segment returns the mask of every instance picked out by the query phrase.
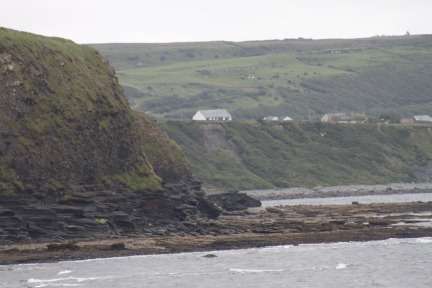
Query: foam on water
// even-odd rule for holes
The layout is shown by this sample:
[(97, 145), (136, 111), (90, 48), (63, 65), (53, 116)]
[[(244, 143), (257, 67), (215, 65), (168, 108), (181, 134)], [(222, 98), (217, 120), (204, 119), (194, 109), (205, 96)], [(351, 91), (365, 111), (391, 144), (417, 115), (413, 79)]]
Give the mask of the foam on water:
[(79, 284), (41, 284), (33, 287), (35, 287), (35, 288), (52, 287), (71, 287), (82, 286)]
[(350, 264), (339, 263), (336, 267), (336, 269), (346, 269), (349, 265)]
[(78, 283), (87, 282), (85, 281), (106, 280), (112, 278), (108, 276), (106, 277), (74, 277), (70, 276), (72, 277), (63, 278), (41, 279), (31, 278), (27, 280), (27, 283), (37, 285), (33, 287), (65, 287), (82, 286)]
[(252, 269), (245, 269), (229, 268), (230, 272), (243, 273), (270, 273), (281, 272), (286, 271), (283, 269), (270, 270)]
[(432, 237), (426, 237), (422, 238), (416, 238), (415, 241), (416, 243), (427, 244), (431, 244), (432, 242)]

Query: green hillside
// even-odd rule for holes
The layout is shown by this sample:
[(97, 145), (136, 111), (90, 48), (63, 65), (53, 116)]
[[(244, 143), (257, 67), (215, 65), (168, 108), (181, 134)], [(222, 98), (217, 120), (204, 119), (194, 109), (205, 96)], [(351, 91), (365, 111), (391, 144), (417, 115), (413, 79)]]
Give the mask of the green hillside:
[(65, 39), (51, 38), (0, 28), (0, 194), (28, 191), (55, 191), (78, 185), (115, 185), (134, 190), (147, 188), (152, 189), (160, 188), (161, 180), (165, 182), (187, 181), (192, 178), (182, 154), (148, 116), (131, 110), (113, 69), (95, 48), (79, 45)]
[[(159, 124), (180, 146), (191, 163), (194, 175), (204, 182), (205, 187), (212, 189), (257, 189), (281, 187), (307, 187), (352, 184), (378, 184), (399, 182), (428, 181), (432, 180), (432, 131), (430, 126), (376, 125), (328, 124), (317, 122), (255, 122), (202, 123), (179, 121), (170, 121)], [(325, 133), (324, 137), (319, 133)]]
[(172, 119), (189, 119), (196, 110), (208, 108), (226, 108), (232, 114), (234, 119), (256, 119), (267, 115), (290, 116), (296, 120), (315, 119), (328, 112), (345, 111), (361, 111), (376, 117), (387, 115), (397, 117), (418, 114), (432, 114), (432, 35), (380, 37), (360, 39), (309, 40), (305, 39), (243, 42), (217, 42), (150, 44), (102, 44), (94, 45), (116, 69), (118, 77), (133, 108), (150, 113), (154, 117)]

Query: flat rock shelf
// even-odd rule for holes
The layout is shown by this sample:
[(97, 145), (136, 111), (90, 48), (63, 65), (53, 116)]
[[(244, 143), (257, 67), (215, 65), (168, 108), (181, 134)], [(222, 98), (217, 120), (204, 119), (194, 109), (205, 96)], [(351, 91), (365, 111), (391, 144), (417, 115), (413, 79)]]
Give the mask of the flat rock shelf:
[(72, 260), (109, 257), (202, 251), (209, 251), (283, 245), (295, 245), (313, 243), (380, 240), (394, 238), (432, 237), (432, 202), (412, 202), (410, 203), (391, 203), (365, 204), (353, 203), (349, 205), (330, 205), (310, 206), (306, 205), (259, 208), (254, 208), (250, 211), (224, 213), (216, 220), (196, 222), (193, 232), (181, 234), (167, 231), (162, 235), (118, 237), (80, 241), (47, 242), (0, 245), (0, 264), (43, 262), (55, 262), (65, 260)]

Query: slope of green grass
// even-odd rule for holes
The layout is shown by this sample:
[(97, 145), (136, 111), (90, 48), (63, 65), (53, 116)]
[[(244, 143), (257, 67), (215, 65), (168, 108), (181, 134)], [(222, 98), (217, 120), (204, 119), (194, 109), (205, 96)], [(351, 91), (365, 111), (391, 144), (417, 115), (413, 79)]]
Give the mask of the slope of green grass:
[[(209, 149), (206, 139), (214, 139), (214, 130), (206, 129), (206, 126), (216, 124), (189, 122), (169, 121), (160, 125), (180, 146), (191, 163), (194, 174), (198, 179), (203, 180), (206, 188), (229, 189), (252, 189), (282, 187), (307, 187), (352, 184), (373, 184), (399, 182), (424, 181), (429, 180), (418, 178), (418, 169), (423, 169), (432, 176), (432, 171), (427, 172), (427, 164), (432, 161), (432, 135), (430, 127), (417, 126), (361, 125), (331, 125), (317, 122), (313, 123), (273, 122), (269, 123), (251, 122), (238, 122), (220, 123), (225, 135), (227, 145)], [(326, 133), (323, 137), (319, 133)]]

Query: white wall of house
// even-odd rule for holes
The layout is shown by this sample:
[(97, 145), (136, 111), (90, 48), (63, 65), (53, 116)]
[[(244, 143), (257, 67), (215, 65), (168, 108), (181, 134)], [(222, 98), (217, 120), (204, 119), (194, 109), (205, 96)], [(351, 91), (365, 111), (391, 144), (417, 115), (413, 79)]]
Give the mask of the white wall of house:
[(207, 120), (203, 114), (199, 111), (198, 110), (192, 118), (192, 120), (200, 121), (204, 121)]
[(432, 123), (432, 117), (431, 117), (428, 115), (416, 115), (413, 117), (415, 122), (428, 122)]

